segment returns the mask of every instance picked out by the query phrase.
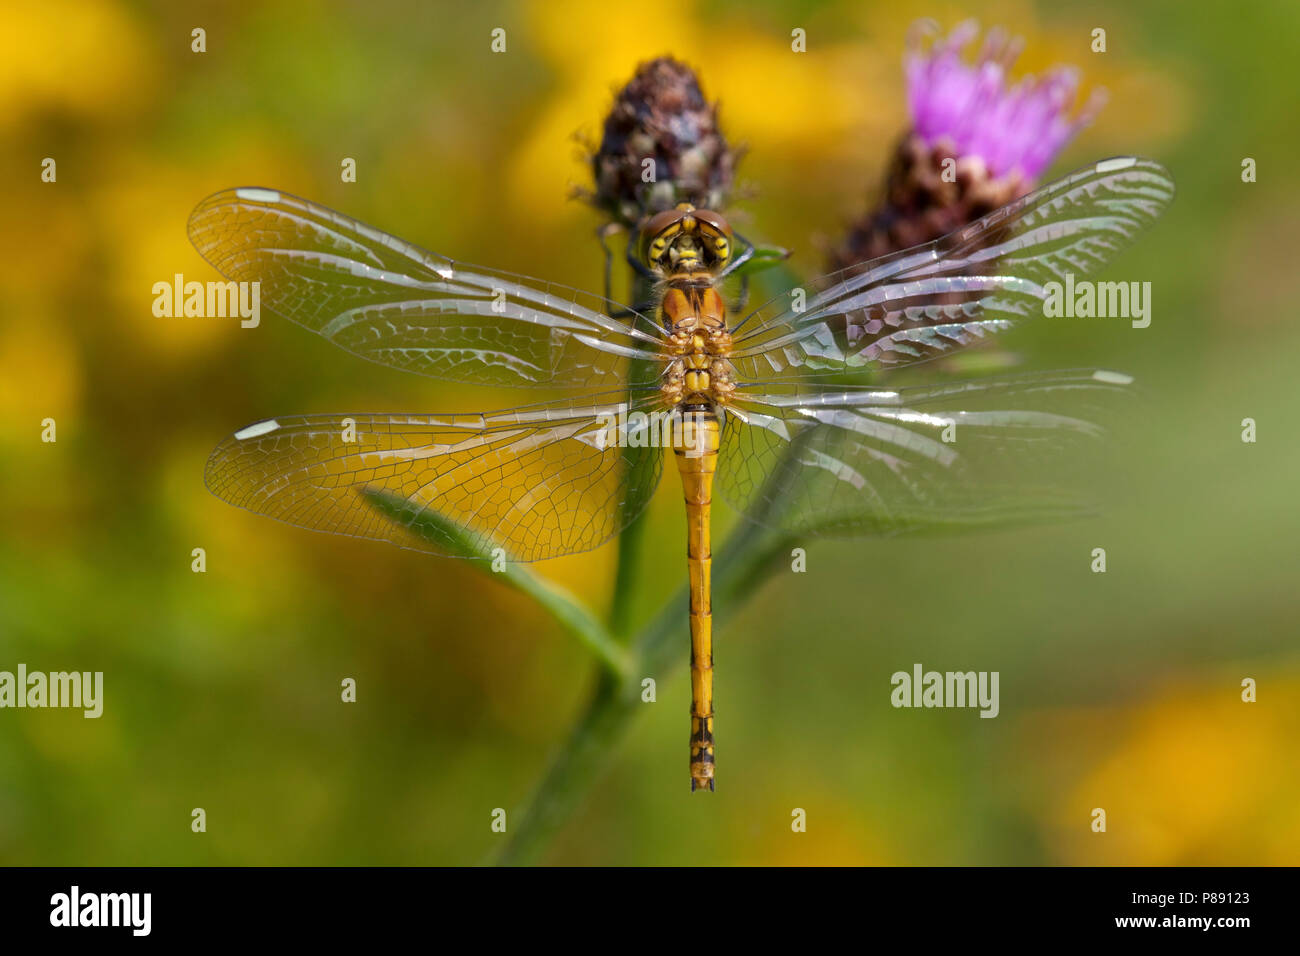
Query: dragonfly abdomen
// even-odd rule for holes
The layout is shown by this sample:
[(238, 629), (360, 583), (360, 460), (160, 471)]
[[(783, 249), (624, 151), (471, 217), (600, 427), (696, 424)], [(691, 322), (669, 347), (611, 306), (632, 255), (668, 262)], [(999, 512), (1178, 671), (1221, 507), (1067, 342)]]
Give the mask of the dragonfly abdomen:
[(682, 425), (673, 448), (683, 487), (687, 518), (687, 553), (690, 594), (691, 676), (692, 691), (690, 753), (691, 790), (714, 789), (712, 614), (711, 599), (711, 509), (713, 481), (720, 441), (719, 421), (711, 407), (688, 407), (682, 411)]

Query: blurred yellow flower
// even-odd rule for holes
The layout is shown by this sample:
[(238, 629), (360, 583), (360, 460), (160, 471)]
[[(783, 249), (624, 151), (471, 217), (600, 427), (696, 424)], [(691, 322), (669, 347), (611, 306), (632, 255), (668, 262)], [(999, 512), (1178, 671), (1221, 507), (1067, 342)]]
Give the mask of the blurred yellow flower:
[(81, 372), (75, 346), (64, 327), (43, 310), (30, 306), (22, 310), (20, 320), (0, 327), (0, 365), (5, 371), (0, 378), (0, 432), (7, 444), (34, 446), (38, 441), (41, 420), (50, 416), (62, 425), (79, 405), (81, 389)]
[[(160, 162), (156, 156), (134, 152), (113, 154), (87, 209), (95, 233), (101, 238), (106, 264), (102, 294), (115, 321), (123, 322), (124, 348), (144, 356), (209, 358), (222, 342), (246, 340), (261, 330), (242, 330), (237, 319), (154, 316), (154, 283), (172, 282), (178, 272), (188, 281), (210, 282), (218, 276), (190, 245), (185, 227), (190, 213), (212, 182), (225, 186), (244, 181), (249, 174), (219, 172), (223, 169), (293, 169), (295, 164), (280, 151), (269, 157), (255, 138), (208, 160), (201, 172)], [(103, 316), (84, 316), (84, 321), (104, 321)]]
[[(8, 130), (29, 115), (52, 109), (64, 110), (83, 118), (100, 122), (134, 111), (150, 97), (155, 71), (151, 51), (123, 5), (95, 0), (46, 0), (42, 3), (4, 2), (0, 15), (6, 29), (0, 33), (0, 130)], [(187, 43), (186, 37), (178, 37), (177, 43)]]
[[(1042, 808), (1048, 840), (1060, 862), (1083, 865), (1295, 865), (1300, 857), (1300, 755), (1294, 745), (1300, 730), (1300, 675), (1263, 681), (1256, 704), (1240, 700), (1239, 676), (1226, 673), (1212, 682), (1176, 684), (1142, 702), (1117, 711), (1094, 710), (1037, 716), (1027, 759), (1035, 775), (1051, 781)], [(1093, 833), (1089, 825), (1094, 807), (1106, 810), (1106, 833)], [(1060, 741), (1078, 742), (1068, 754), (1060, 753)]]

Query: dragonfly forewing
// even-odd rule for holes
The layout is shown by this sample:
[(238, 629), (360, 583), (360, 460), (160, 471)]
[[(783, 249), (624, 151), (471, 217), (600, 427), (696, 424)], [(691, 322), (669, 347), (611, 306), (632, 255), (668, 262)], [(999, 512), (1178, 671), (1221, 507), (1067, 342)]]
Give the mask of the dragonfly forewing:
[(1155, 162), (1128, 157), (1098, 162), (1043, 187), (938, 240), (820, 279), (811, 285), (822, 290), (797, 301), (788, 293), (750, 314), (733, 329), (733, 362), (741, 379), (760, 381), (783, 375), (800, 377), (861, 369), (897, 368), (928, 360), (974, 345), (1042, 313), (1050, 282), (1095, 274), (1159, 216), (1174, 197), (1173, 179)]
[(322, 206), (276, 190), (242, 187), (217, 193), (197, 205), (187, 225), (192, 242), (203, 257), (228, 279), (260, 283), (261, 304), (353, 353), (380, 364), (449, 381), (494, 386), (548, 386), (593, 391), (620, 387), (632, 360), (661, 362), (662, 331), (650, 318), (593, 294), (444, 258)]

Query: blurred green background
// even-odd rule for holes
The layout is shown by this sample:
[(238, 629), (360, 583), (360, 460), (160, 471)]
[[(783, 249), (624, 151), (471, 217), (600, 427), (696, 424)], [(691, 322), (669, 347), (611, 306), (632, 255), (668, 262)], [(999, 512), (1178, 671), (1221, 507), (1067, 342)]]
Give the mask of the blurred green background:
[[(755, 192), (732, 212), (744, 232), (797, 249), (792, 266), (805, 276), (821, 271), (821, 246), (866, 205), (904, 117), (900, 61), (905, 30), (917, 16), (1005, 25), (1028, 40), (1020, 71), (1074, 62), (1111, 102), (1047, 175), (1116, 153), (1148, 154), (1173, 170), (1180, 194), (1168, 215), (1108, 275), (1154, 282), (1154, 323), (1138, 332), (1119, 322), (1038, 322), (1010, 340), (1033, 368), (1108, 366), (1137, 375), (1143, 389), (1101, 518), (1060, 526), (955, 539), (816, 543), (805, 575), (780, 574), (742, 607), (717, 607), (719, 791), (710, 798), (686, 793), (687, 629), (682, 621), (681, 656), (579, 810), (542, 858), (555, 863), (1298, 864), (1300, 855), (1300, 655), (1297, 651), (1297, 284), (1300, 128), (1295, 122), (1300, 7), (1293, 3), (795, 3), (760, 0), (484, 4), (354, 3), (173, 4), (72, 1), (4, 5), (0, 58), (0, 171), (7, 186), (0, 287), (0, 668), (104, 670), (105, 713), (0, 710), (0, 862), (11, 864), (478, 863), (506, 837), (490, 832), (492, 808), (519, 809), (586, 699), (594, 662), (524, 598), (466, 564), (295, 529), (225, 506), (202, 487), (208, 450), (235, 427), (279, 413), (471, 410), (519, 403), (520, 393), (453, 388), (372, 366), (269, 314), (254, 332), (227, 320), (154, 318), (152, 283), (216, 277), (186, 242), (185, 219), (196, 201), (225, 186), (267, 185), (309, 197), (446, 255), (599, 291), (598, 215), (568, 194), (589, 181), (577, 135), (597, 140), (604, 111), (639, 61), (668, 52), (695, 65), (732, 141), (749, 145), (740, 176)], [(889, 674), (912, 666), (1000, 671), (1002, 715), (891, 709)], [(639, 615), (649, 614), (685, 580), (680, 491), (670, 472), (653, 505)], [(616, 554), (613, 546), (536, 568), (605, 613)], [(1091, 548), (1107, 548), (1109, 573), (1088, 572)], [(339, 703), (342, 678), (357, 678), (359, 703)], [(1259, 681), (1259, 703), (1240, 703), (1242, 677)], [(491, 28), (507, 29), (508, 53), (489, 52)], [(358, 183), (340, 183), (341, 158), (357, 159)], [(1092, 807), (1108, 811), (1106, 835), (1089, 832)], [(1242, 418), (1258, 420), (1258, 444), (1240, 442)], [(39, 181), (44, 156), (58, 159), (57, 184)], [(808, 54), (790, 53), (792, 28), (807, 30)], [(58, 443), (38, 440), (44, 417), (58, 420)], [(808, 833), (791, 833), (791, 808), (808, 811)], [(1107, 29), (1108, 53), (1089, 52), (1094, 27)], [(206, 808), (207, 833), (190, 832), (191, 808)], [(207, 53), (190, 52), (190, 30), (207, 29)], [(1240, 182), (1245, 156), (1258, 160), (1258, 183)], [(207, 549), (207, 573), (190, 572), (192, 548)]]

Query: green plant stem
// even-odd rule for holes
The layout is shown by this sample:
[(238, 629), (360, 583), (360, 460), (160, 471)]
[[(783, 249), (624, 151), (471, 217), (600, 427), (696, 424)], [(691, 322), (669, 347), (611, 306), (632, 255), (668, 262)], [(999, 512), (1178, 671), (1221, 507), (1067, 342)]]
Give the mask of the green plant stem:
[(595, 654), (607, 671), (620, 679), (627, 679), (632, 674), (632, 655), (616, 642), (599, 620), (561, 588), (547, 582), (519, 565), (509, 564), (503, 575), (506, 582), (536, 600), (576, 639)]
[(641, 547), (647, 520), (644, 512), (630, 522), (618, 538), (617, 563), (613, 593), (608, 622), (609, 629), (617, 640), (626, 641), (631, 631), (635, 607), (634, 599), (640, 577)]
[(560, 587), (546, 582), (519, 563), (508, 561), (500, 572), (488, 570), (495, 567), (494, 542), (475, 534), (440, 513), (415, 506), (408, 500), (379, 489), (366, 489), (361, 493), (377, 511), (450, 554), (473, 560), (476, 567), (530, 596), (549, 612), (564, 629), (595, 654), (607, 671), (624, 678), (630, 673), (630, 656), (593, 615)]
[[(631, 520), (619, 537), (616, 575), (609, 617), (609, 630), (619, 639), (626, 639), (631, 632), (641, 568), (641, 547), (647, 521), (644, 512)], [(629, 397), (656, 379), (659, 369), (654, 363), (633, 359), (629, 371)], [(630, 286), (634, 307), (641, 308), (653, 298), (654, 289), (651, 281), (633, 271)]]
[[(688, 592), (683, 587), (640, 632), (633, 644), (632, 676), (626, 679), (603, 673), (584, 712), (565, 743), (561, 747), (511, 830), (509, 841), (496, 856), (494, 862), (508, 866), (535, 862), (579, 805), (587, 791), (593, 785), (642, 706), (639, 677), (685, 671), (688, 658), (687, 622)], [(714, 560), (714, 607), (730, 609), (759, 588), (788, 550), (789, 538), (747, 522), (729, 538)], [(683, 769), (683, 789), (687, 786)]]

